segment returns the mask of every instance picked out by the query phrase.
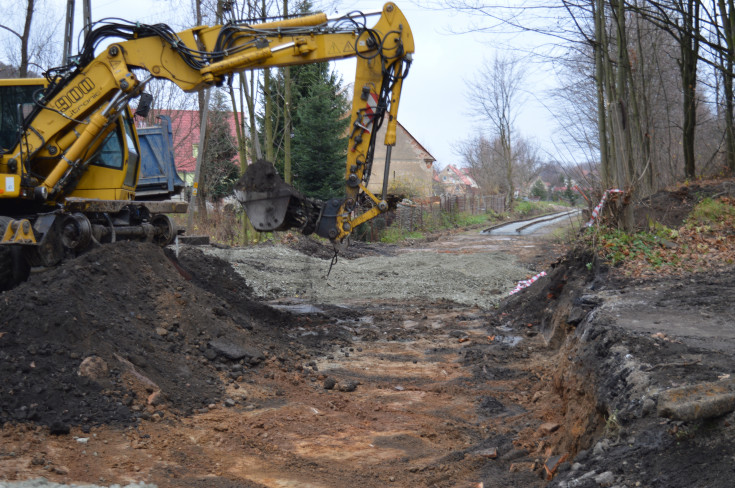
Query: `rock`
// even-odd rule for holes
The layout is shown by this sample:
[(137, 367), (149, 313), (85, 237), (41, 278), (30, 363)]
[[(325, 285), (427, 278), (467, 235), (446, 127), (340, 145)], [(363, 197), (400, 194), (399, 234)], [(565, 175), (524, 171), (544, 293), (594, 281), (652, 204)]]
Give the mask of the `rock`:
[(595, 482), (602, 487), (610, 487), (614, 485), (615, 479), (613, 474), (610, 470), (605, 472), (599, 475), (594, 477)]
[(231, 398), (227, 398), (224, 403), (225, 406), (228, 407), (234, 407), (236, 404), (235, 400)]
[(551, 422), (548, 422), (543, 424), (539, 427), (539, 431), (543, 434), (547, 435), (554, 432), (560, 428), (560, 424)]
[(469, 336), (466, 332), (459, 330), (454, 330), (449, 332), (449, 336), (453, 338), (465, 338)]
[(579, 307), (573, 307), (570, 311), (566, 321), (568, 324), (576, 326), (577, 325), (584, 320), (588, 313), (586, 309)]
[(350, 380), (343, 383), (340, 383), (339, 390), (343, 392), (353, 392), (357, 389), (358, 383)]
[(642, 411), (642, 416), (648, 416), (655, 412), (656, 408), (656, 403), (653, 399), (649, 398), (647, 398), (643, 401), (641, 413)]
[(608, 448), (610, 444), (609, 440), (607, 439), (603, 439), (596, 444), (593, 449), (593, 455), (596, 456), (602, 456)]
[(60, 475), (68, 475), (69, 471), (69, 469), (67, 467), (63, 466), (56, 466), (53, 468), (53, 472)]
[(569, 455), (565, 453), (565, 454), (553, 456), (549, 457), (544, 464), (544, 468), (545, 476), (548, 481), (552, 480), (554, 476), (558, 470), (560, 465), (565, 462)]
[(206, 359), (210, 361), (214, 361), (217, 357), (217, 352), (214, 350), (209, 348), (204, 351), (204, 355)]
[(661, 393), (658, 398), (658, 415), (676, 420), (689, 421), (702, 420), (721, 416), (735, 410), (735, 380), (703, 383), (668, 390)]
[(87, 356), (81, 363), (78, 370), (78, 375), (97, 381), (108, 377), (109, 373), (109, 369), (107, 363), (101, 358), (97, 356)]
[(498, 449), (494, 447), (486, 449), (475, 452), (476, 455), (485, 458), (492, 459), (496, 459), (498, 456)]
[(324, 389), (329, 390), (333, 390), (337, 383), (335, 379), (331, 378), (326, 378), (324, 381), (323, 385)]
[(163, 337), (167, 335), (169, 331), (162, 327), (156, 327), (155, 330), (155, 332), (158, 336)]
[(163, 400), (161, 392), (160, 391), (155, 391), (148, 396), (147, 401), (148, 405), (152, 405), (154, 406), (160, 404)]
[(234, 361), (244, 359), (251, 364), (258, 364), (264, 360), (263, 354), (258, 350), (254, 348), (241, 346), (234, 343), (223, 338), (218, 338), (209, 342), (209, 347), (218, 354), (223, 356), (228, 359)]
[(50, 435), (68, 435), (70, 431), (70, 426), (65, 423), (57, 421), (50, 425)]

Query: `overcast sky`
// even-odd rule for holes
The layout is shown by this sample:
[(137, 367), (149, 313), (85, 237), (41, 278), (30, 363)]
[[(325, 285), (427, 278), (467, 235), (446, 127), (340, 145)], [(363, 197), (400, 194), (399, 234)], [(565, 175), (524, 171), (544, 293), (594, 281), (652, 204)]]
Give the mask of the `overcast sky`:
[[(406, 15), (414, 35), (416, 51), (409, 76), (404, 83), (398, 118), (404, 126), (437, 160), (438, 166), (462, 163), (456, 149), (458, 143), (487, 129), (487, 125), (472, 116), (466, 81), (475, 77), (479, 67), (493, 56), (497, 47), (503, 52), (508, 52), (508, 40), (489, 34), (454, 34), (465, 29), (475, 20), (446, 10), (431, 10), (420, 7), (418, 0), (397, 0), (396, 3)], [(517, 129), (523, 137), (537, 144), (543, 159), (552, 159), (564, 156), (554, 144), (555, 123), (550, 109), (545, 106), (544, 100), (548, 100), (548, 91), (554, 84), (552, 74), (538, 64), (528, 64), (525, 86), (527, 92), (517, 124)], [(171, 2), (151, 0), (92, 0), (92, 21), (111, 16), (148, 23), (164, 22), (177, 25), (184, 20), (182, 8), (173, 6)], [(330, 16), (347, 13), (352, 10), (377, 11), (382, 9), (383, 2), (370, 0), (344, 0), (330, 3), (338, 5), (337, 9), (327, 12)], [(47, 5), (41, 15), (57, 17), (59, 25), (63, 26), (66, 0), (46, 0)], [(347, 60), (334, 63), (343, 76), (344, 83), (350, 83), (354, 75), (354, 61)], [(511, 42), (523, 48), (536, 41), (527, 35), (515, 37)], [(81, 0), (77, 0), (75, 27), (75, 37), (81, 27)], [(63, 33), (63, 27), (59, 29), (59, 44)], [(0, 53), (6, 63), (5, 53)]]

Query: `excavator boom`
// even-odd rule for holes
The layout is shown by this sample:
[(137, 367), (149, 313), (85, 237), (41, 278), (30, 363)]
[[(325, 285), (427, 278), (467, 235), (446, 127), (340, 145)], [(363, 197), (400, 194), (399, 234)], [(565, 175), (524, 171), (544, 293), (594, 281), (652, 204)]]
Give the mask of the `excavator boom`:
[[(387, 115), (386, 145), (395, 145), (396, 121), (402, 82), (409, 68), (414, 47), (410, 25), (394, 3), (386, 3), (372, 26), (373, 16), (354, 13), (334, 19), (318, 14), (264, 23), (237, 21), (214, 27), (200, 26), (177, 33), (164, 24), (147, 25), (116, 20), (101, 22), (87, 34), (79, 55), (71, 64), (46, 72), (46, 88), (35, 89), (32, 102), (16, 107), (2, 107), (1, 122), (9, 127), (0, 126), (0, 251), (6, 246), (23, 246), (25, 255), (33, 262), (55, 263), (67, 250), (76, 252), (108, 235), (122, 235), (121, 231), (165, 243), (175, 233), (170, 222), (154, 216), (153, 206), (133, 202), (139, 171), (140, 147), (128, 103), (142, 95), (150, 78), (166, 79), (188, 92), (222, 84), (227, 77), (244, 70), (313, 63), (349, 57), (357, 58), (346, 161), (344, 197), (324, 203), (307, 199), (281, 181), (267, 165), (257, 163), (238, 186), (239, 197), (258, 230), (296, 228), (342, 242), (356, 225), (389, 209), (385, 186), (379, 197), (367, 190), (378, 129)], [(159, 211), (172, 211), (171, 207), (158, 206)], [(369, 209), (356, 217), (357, 209)]]

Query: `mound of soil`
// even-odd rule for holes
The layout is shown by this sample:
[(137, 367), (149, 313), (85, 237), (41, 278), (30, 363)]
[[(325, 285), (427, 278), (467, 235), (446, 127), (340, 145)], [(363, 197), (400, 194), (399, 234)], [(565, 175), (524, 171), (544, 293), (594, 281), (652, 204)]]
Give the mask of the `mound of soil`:
[(166, 411), (186, 413), (203, 408), (221, 397), (228, 378), (222, 371), (236, 371), (241, 375), (256, 368), (278, 341), (272, 339), (280, 333), (277, 325), (289, 322), (289, 316), (252, 301), (250, 289), (228, 264), (194, 250), (185, 251), (178, 261), (153, 244), (121, 242), (96, 249), (55, 269), (33, 275), (30, 280), (17, 288), (0, 295), (3, 311), (0, 333), (0, 422), (32, 421), (64, 431), (71, 425), (90, 425), (112, 422), (129, 422), (156, 414), (163, 416)]
[(673, 191), (661, 191), (644, 199), (635, 206), (635, 225), (637, 230), (646, 230), (655, 222), (675, 229), (681, 226), (684, 220), (698, 202), (707, 197), (712, 198), (724, 195), (735, 195), (735, 181), (726, 180), (711, 184), (694, 184), (681, 187)]

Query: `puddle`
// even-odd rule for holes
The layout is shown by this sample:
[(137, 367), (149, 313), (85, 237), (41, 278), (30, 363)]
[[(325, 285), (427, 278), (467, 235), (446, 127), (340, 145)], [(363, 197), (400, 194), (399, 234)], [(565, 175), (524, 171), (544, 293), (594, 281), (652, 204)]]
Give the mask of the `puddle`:
[(308, 314), (323, 313), (323, 310), (313, 305), (309, 304), (293, 304), (289, 305), (277, 304), (272, 304), (271, 307), (277, 309), (287, 311), (296, 314)]
[(517, 336), (512, 336), (510, 335), (506, 336), (500, 335), (496, 335), (494, 341), (495, 342), (505, 345), (508, 345), (512, 347), (517, 346), (521, 341), (523, 337)]

